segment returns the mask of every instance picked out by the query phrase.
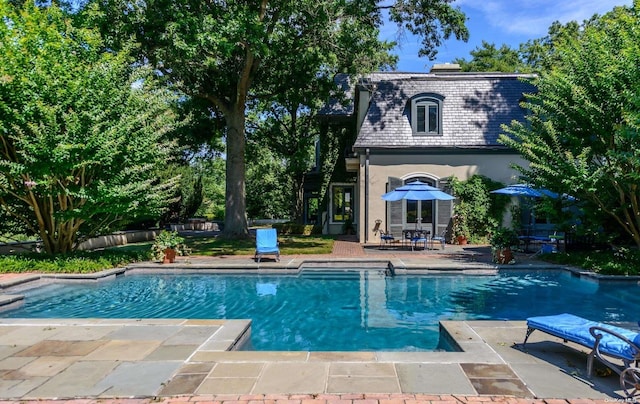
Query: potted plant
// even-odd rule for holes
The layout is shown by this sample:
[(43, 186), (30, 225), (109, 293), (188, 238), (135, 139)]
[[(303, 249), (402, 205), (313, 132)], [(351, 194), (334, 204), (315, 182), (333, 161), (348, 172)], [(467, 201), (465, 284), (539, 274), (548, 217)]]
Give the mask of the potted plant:
[(179, 235), (177, 231), (172, 231), (162, 230), (156, 237), (153, 245), (152, 246), (152, 250), (156, 259), (160, 259), (164, 263), (174, 263), (176, 255), (186, 255), (187, 251), (184, 241), (185, 239)]
[(511, 250), (511, 247), (518, 244), (519, 242), (517, 234), (514, 230), (503, 227), (497, 227), (492, 233), (489, 238), (490, 245), (491, 245), (494, 262), (501, 264), (513, 263), (513, 254)]
[(464, 216), (460, 214), (457, 214), (453, 216), (452, 228), (452, 232), (457, 241), (458, 245), (463, 245), (467, 244), (467, 240), (470, 233), (469, 228), (467, 224)]

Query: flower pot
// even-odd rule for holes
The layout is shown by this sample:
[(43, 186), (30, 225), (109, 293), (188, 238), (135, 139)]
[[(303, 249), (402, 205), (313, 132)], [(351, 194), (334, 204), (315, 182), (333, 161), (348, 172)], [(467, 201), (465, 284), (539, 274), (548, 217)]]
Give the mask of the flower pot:
[(466, 245), (467, 243), (467, 238), (464, 236), (457, 236), (457, 241), (459, 245)]
[(513, 259), (513, 254), (510, 248), (500, 248), (502, 249), (498, 249), (494, 250), (494, 261), (499, 264), (509, 264)]
[(168, 248), (163, 251), (164, 255), (163, 259), (163, 263), (174, 263), (175, 261), (176, 254), (176, 250), (172, 248)]

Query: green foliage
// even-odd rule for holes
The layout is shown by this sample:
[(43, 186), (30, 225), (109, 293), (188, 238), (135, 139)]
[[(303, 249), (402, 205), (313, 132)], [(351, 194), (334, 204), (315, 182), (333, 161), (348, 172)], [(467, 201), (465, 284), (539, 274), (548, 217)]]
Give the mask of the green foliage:
[(478, 175), (473, 175), (467, 181), (462, 181), (455, 177), (452, 177), (450, 183), (454, 195), (458, 199), (454, 208), (454, 214), (464, 219), (465, 229), (466, 236), (473, 242), (484, 240), (489, 233), (501, 222), (503, 216), (509, 199), (498, 195), (490, 194), (488, 191), (499, 188), (503, 185), (484, 176)]
[(579, 35), (580, 27), (577, 22), (571, 21), (564, 25), (556, 21), (549, 27), (548, 34), (542, 38), (534, 39), (520, 45), (518, 49), (514, 49), (505, 44), (497, 48), (495, 44), (483, 41), (481, 45), (470, 52), (471, 60), (463, 58), (454, 59), (454, 63), (460, 64), (462, 71), (475, 72), (485, 72), (489, 71), (504, 72), (534, 73), (551, 70), (558, 60), (561, 53), (556, 47), (570, 38), (575, 38)]
[(203, 200), (195, 214), (196, 216), (205, 217), (209, 220), (224, 220), (225, 214), (225, 163), (223, 159), (217, 155), (210, 159), (197, 159), (197, 170), (200, 174), (202, 179), (202, 196)]
[(178, 232), (172, 231), (162, 230), (155, 238), (153, 248), (163, 250), (169, 248), (175, 249), (185, 241), (184, 237), (180, 236)]
[(460, 237), (469, 238), (471, 233), (468, 225), (466, 216), (469, 212), (468, 205), (463, 202), (456, 205), (456, 212), (452, 218), (452, 232), (455, 237)]
[(105, 52), (104, 44), (97, 31), (75, 26), (72, 19), (54, 4), (41, 8), (28, 1), (20, 7), (14, 7), (6, 0), (0, 0), (0, 14), (4, 16), (0, 23), (0, 137), (3, 147), (0, 151), (0, 205), (10, 215), (19, 220), (40, 237), (47, 252), (70, 252), (79, 238), (107, 232), (129, 222), (159, 215), (170, 196), (172, 181), (160, 182), (155, 177), (155, 169), (170, 160), (172, 146), (164, 138), (175, 126), (175, 118), (171, 108), (174, 96), (156, 87), (150, 69), (133, 69), (128, 52)]
[(109, 249), (100, 251), (86, 252), (78, 251), (70, 254), (48, 255), (32, 253), (33, 254), (8, 255), (0, 257), (0, 273), (26, 273), (31, 272), (54, 273), (91, 273), (113, 268), (125, 266), (133, 262), (137, 262), (149, 260), (153, 257), (147, 247), (143, 249)]
[(281, 223), (273, 224), (272, 227), (277, 229), (279, 235), (300, 235), (305, 236), (322, 234), (322, 230), (321, 226), (317, 225), (306, 225), (290, 222), (285, 223)]
[(185, 243), (185, 238), (181, 236), (175, 231), (162, 230), (159, 234), (157, 234), (151, 248), (153, 255), (156, 259), (163, 259), (166, 249), (172, 249), (176, 250), (177, 255), (189, 255), (191, 251)]
[(175, 178), (179, 178), (177, 185), (174, 189), (173, 200), (161, 217), (161, 224), (168, 223), (184, 223), (190, 218), (194, 216), (201, 205), (203, 200), (203, 173), (198, 172), (198, 168), (189, 164), (177, 165), (172, 164), (162, 168), (159, 177), (168, 180)]
[(458, 7), (453, 7), (449, 1), (395, 0), (390, 10), (390, 19), (400, 27), (404, 27), (413, 34), (421, 38), (422, 46), (419, 50), (419, 56), (425, 56), (433, 60), (437, 53), (437, 48), (443, 44), (443, 40), (448, 38), (453, 34), (457, 39), (467, 41), (469, 34), (465, 24), (466, 17)]
[(520, 45), (519, 52), (521, 59), (530, 71), (537, 72), (548, 71), (552, 69), (562, 55), (562, 51), (558, 49), (558, 45), (568, 40), (577, 38), (580, 32), (580, 25), (575, 21), (570, 21), (564, 25), (556, 21), (548, 28), (548, 34), (542, 38), (534, 39)]
[[(277, 102), (265, 103), (259, 107), (264, 110), (260, 117), (252, 116), (250, 118), (255, 127), (248, 131), (249, 135), (248, 150), (253, 151), (248, 154), (248, 163), (249, 169), (247, 183), (247, 209), (250, 217), (289, 217), (301, 223), (303, 218), (303, 194), (305, 174), (312, 168), (315, 158), (315, 142), (319, 137), (317, 126), (317, 111), (329, 97), (329, 85), (334, 84), (325, 78), (318, 77), (315, 81), (310, 81), (307, 89), (301, 88), (293, 91), (281, 90)], [(257, 216), (252, 212), (252, 202), (251, 166), (262, 163), (258, 159), (268, 157), (264, 150), (265, 144), (271, 152), (268, 156), (274, 159), (274, 164), (270, 167), (275, 176), (276, 182), (265, 187), (264, 191), (279, 190), (276, 198), (270, 198), (269, 210), (258, 210), (262, 216)], [(278, 213), (273, 212), (273, 207), (281, 208)], [(262, 177), (258, 183), (265, 182)], [(265, 200), (261, 197), (258, 201)]]
[[(140, 45), (140, 62), (150, 63), (170, 82), (180, 86), (184, 93), (207, 102), (206, 107), (215, 115), (224, 119), (227, 163), (224, 237), (248, 237), (246, 206), (246, 111), (258, 101), (278, 104), (293, 120), (298, 116), (295, 111), (311, 108), (318, 99), (312, 84), (320, 80), (327, 84), (337, 72), (356, 74), (391, 65), (396, 59), (388, 54), (393, 44), (378, 40), (383, 10), (390, 8), (381, 1), (362, 2), (327, 0), (315, 0), (246, 2), (242, 1), (206, 2), (154, 0), (142, 2), (116, 1), (94, 1), (86, 8), (90, 23), (96, 23), (111, 41), (109, 47), (118, 50), (122, 41), (131, 37)], [(420, 53), (432, 57), (442, 40), (452, 36), (466, 40), (469, 34), (464, 25), (465, 15), (448, 0), (421, 1), (413, 0), (398, 0), (391, 5), (390, 18), (402, 27), (423, 37), (423, 46)], [(297, 130), (286, 132), (299, 137), (304, 132)], [(276, 98), (285, 90), (285, 100)], [(297, 150), (302, 151), (306, 148), (302, 145)], [(258, 115), (264, 112), (261, 106)]]
[(621, 248), (616, 251), (599, 251), (579, 252), (546, 254), (542, 256), (545, 261), (582, 268), (588, 270), (604, 275), (636, 276), (640, 274), (640, 251), (636, 249)]
[(289, 190), (290, 176), (282, 159), (277, 157), (271, 150), (250, 142), (248, 149), (250, 157), (248, 158), (247, 171), (247, 214), (253, 219), (276, 218), (288, 218), (291, 198)]
[(489, 237), (489, 242), (493, 249), (501, 249), (508, 248), (519, 245), (518, 235), (515, 231), (509, 228), (502, 227), (498, 227), (492, 231)]
[(34, 237), (25, 234), (3, 233), (5, 234), (0, 234), (0, 243), (22, 242), (27, 241), (35, 241)]
[(521, 59), (519, 52), (504, 43), (500, 48), (496, 48), (495, 44), (482, 41), (482, 45), (477, 47), (470, 52), (472, 59), (469, 61), (463, 58), (454, 60), (454, 63), (460, 64), (462, 71), (469, 72), (518, 72), (525, 73), (531, 70)]
[(502, 143), (516, 150), (530, 163), (529, 167), (519, 167), (525, 178), (534, 184), (561, 193), (566, 193), (577, 198), (584, 209), (599, 213), (602, 223), (614, 221), (636, 245), (640, 246), (640, 133), (640, 43), (640, 3), (636, 2), (632, 7), (617, 7), (610, 13), (587, 22), (576, 36), (568, 35), (555, 44), (556, 58), (553, 69), (542, 73), (535, 82), (539, 92), (527, 96), (527, 102), (523, 105), (529, 112), (526, 123), (516, 122), (504, 127), (507, 134), (500, 137)]

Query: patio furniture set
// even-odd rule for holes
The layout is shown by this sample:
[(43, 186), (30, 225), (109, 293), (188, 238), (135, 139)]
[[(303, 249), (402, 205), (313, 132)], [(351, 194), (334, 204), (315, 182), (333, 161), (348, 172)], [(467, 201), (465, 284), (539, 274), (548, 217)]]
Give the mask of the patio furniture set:
[(416, 250), (417, 249), (427, 250), (428, 249), (435, 249), (436, 242), (440, 244), (441, 249), (445, 250), (445, 240), (444, 236), (431, 236), (431, 231), (420, 229), (404, 229), (402, 232), (402, 237), (396, 238), (393, 234), (379, 229), (380, 237), (380, 248), (384, 249), (392, 247), (396, 248)]

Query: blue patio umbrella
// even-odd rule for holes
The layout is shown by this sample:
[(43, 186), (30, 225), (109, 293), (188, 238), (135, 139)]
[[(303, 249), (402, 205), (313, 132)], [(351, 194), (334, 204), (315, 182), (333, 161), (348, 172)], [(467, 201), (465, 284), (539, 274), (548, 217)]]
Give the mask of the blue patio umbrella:
[[(537, 198), (550, 197), (548, 198), (557, 199), (564, 198), (570, 200), (575, 200), (575, 198), (565, 194), (561, 195), (544, 188), (535, 188), (527, 184), (514, 184), (506, 187), (491, 191), (491, 193), (522, 197)], [(530, 222), (528, 225), (531, 231), (535, 234), (535, 206), (532, 206), (530, 214)]]
[[(560, 198), (559, 194), (544, 188), (535, 188), (527, 184), (514, 184), (506, 187), (491, 191), (491, 193), (508, 195), (515, 196), (522, 196), (536, 198), (548, 197), (554, 199)], [(570, 200), (576, 199), (571, 196), (564, 194), (563, 193), (562, 197)]]
[[(453, 200), (455, 197), (444, 192), (439, 189), (421, 181), (417, 180), (406, 184), (382, 195), (382, 199), (386, 201), (413, 200), (417, 201), (440, 200)], [(416, 228), (421, 225), (422, 218), (418, 217), (416, 223)]]
[(543, 197), (544, 195), (542, 191), (534, 188), (526, 184), (514, 184), (506, 187), (491, 191), (491, 193), (508, 195), (515, 196), (521, 196), (537, 198)]
[(395, 189), (382, 195), (382, 199), (386, 201), (413, 200), (452, 200), (456, 198), (444, 192), (439, 189), (421, 181), (414, 181)]

